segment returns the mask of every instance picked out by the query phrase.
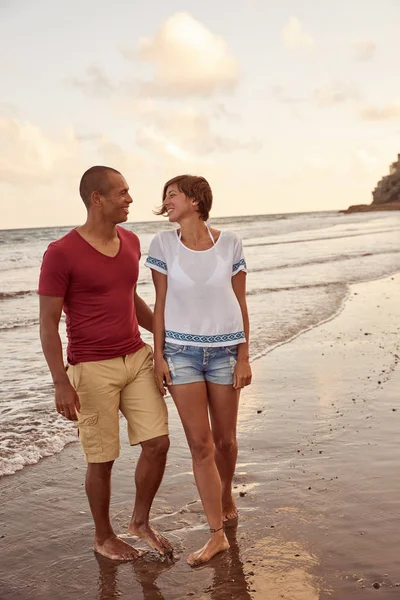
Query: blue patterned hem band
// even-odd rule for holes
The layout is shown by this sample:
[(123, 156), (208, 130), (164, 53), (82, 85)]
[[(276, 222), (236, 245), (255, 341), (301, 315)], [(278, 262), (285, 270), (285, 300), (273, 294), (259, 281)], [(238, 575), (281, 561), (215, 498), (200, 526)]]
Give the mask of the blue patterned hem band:
[(151, 267), (152, 265), (161, 268), (166, 271), (167, 271), (167, 265), (165, 262), (155, 258), (148, 256), (146, 260), (146, 264)]
[(232, 272), (234, 273), (236, 271), (241, 267), (243, 266), (246, 270), (247, 266), (245, 260), (246, 259), (241, 259), (241, 260), (234, 264), (232, 268)]
[(218, 343), (223, 342), (223, 343), (235, 341), (240, 340), (245, 340), (244, 331), (234, 332), (236, 333), (213, 335), (210, 336), (206, 335), (199, 335), (195, 334), (181, 333), (169, 330), (165, 331), (166, 338), (188, 342), (207, 343)]

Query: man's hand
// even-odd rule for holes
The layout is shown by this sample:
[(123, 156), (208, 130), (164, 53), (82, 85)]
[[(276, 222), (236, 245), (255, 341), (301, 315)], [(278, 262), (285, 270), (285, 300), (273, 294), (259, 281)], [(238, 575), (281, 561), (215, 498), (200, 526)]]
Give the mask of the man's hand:
[(250, 365), (248, 359), (238, 359), (237, 363), (236, 363), (234, 371), (233, 386), (236, 389), (241, 389), (246, 386), (250, 384), (252, 379), (252, 374)]
[(80, 403), (78, 395), (68, 379), (66, 381), (55, 385), (55, 399), (56, 409), (59, 414), (65, 418), (72, 421), (77, 421), (77, 416), (76, 412), (80, 410)]
[(172, 385), (172, 381), (167, 361), (162, 357), (158, 358), (155, 358), (154, 363), (154, 369), (155, 377), (158, 388), (163, 396), (166, 394), (165, 383), (168, 385)]

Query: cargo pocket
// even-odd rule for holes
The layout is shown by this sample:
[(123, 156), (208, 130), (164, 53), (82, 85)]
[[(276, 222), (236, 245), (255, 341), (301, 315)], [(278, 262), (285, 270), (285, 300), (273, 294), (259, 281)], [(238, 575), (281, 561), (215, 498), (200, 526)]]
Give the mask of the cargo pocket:
[(100, 429), (98, 421), (98, 411), (89, 411), (91, 412), (82, 411), (79, 415), (78, 425), (79, 431), (79, 437), (85, 453), (89, 453), (102, 452), (102, 446)]

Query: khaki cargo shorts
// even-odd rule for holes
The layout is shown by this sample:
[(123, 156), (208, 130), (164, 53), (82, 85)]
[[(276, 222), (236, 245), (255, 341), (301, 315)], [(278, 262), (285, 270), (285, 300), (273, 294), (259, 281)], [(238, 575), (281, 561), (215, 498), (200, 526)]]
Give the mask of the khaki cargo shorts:
[(166, 404), (156, 385), (153, 370), (153, 353), (150, 345), (146, 345), (136, 352), (125, 356), (102, 361), (83, 362), (67, 368), (67, 374), (80, 399), (81, 410), (78, 414), (79, 437), (88, 463), (101, 463), (115, 460), (120, 454), (119, 424), (119, 410), (127, 420), (130, 445), (134, 445), (159, 436), (168, 435), (168, 418)]

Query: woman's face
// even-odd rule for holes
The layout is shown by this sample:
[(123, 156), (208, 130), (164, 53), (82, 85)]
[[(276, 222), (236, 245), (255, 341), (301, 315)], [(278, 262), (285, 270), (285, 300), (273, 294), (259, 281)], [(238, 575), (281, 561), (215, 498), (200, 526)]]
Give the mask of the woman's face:
[(183, 217), (187, 217), (196, 212), (196, 204), (183, 193), (179, 188), (177, 184), (172, 184), (167, 188), (164, 205), (167, 211), (170, 223), (179, 222)]

